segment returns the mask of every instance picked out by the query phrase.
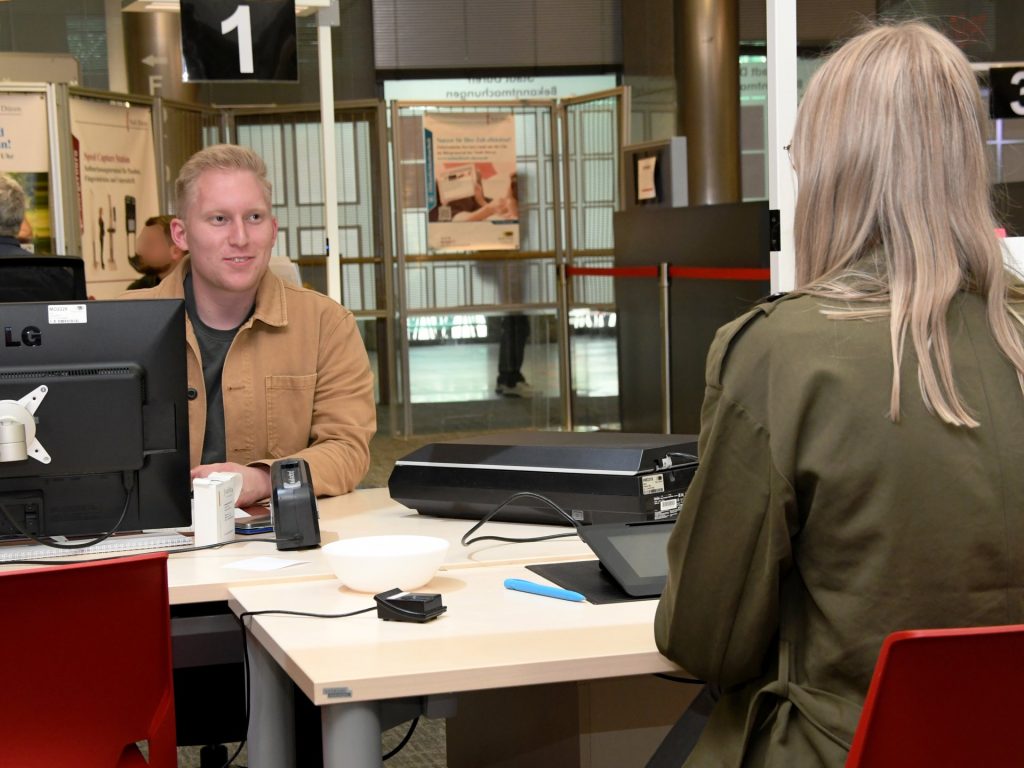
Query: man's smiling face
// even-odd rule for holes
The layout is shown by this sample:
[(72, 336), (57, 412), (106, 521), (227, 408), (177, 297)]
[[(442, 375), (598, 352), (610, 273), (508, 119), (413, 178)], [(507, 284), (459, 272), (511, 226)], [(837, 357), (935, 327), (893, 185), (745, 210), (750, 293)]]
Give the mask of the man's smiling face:
[(252, 299), (267, 268), (278, 228), (276, 220), (272, 217), (264, 186), (253, 172), (245, 170), (209, 170), (202, 173), (196, 181), (185, 209), (172, 223), (172, 236), (177, 246), (191, 252), (193, 278), (198, 293), (219, 294), (249, 294)]

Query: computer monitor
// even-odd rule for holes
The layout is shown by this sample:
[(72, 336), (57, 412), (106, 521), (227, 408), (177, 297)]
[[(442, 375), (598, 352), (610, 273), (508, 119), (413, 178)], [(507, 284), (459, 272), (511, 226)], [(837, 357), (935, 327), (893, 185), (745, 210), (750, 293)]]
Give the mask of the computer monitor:
[(191, 523), (184, 303), (179, 300), (130, 300), (71, 303), (0, 303), (0, 502), (7, 514), (0, 514), (0, 535), (17, 535), (7, 516), (33, 536), (91, 536), (117, 530), (130, 531), (187, 526)]
[(83, 300), (87, 298), (84, 264), (81, 258), (39, 255), (24, 257), (0, 257), (0, 301), (12, 302)]

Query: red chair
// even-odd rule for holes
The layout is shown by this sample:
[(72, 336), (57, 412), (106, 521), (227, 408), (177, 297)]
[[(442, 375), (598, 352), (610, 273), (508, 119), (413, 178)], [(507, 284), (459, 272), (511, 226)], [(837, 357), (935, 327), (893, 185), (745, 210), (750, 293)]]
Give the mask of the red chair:
[[(168, 768), (177, 767), (167, 581), (166, 554), (156, 553), (127, 558), (0, 573), (0, 764), (22, 768), (41, 768), (62, 765), (80, 768), (124, 768), (147, 765)], [(149, 763), (134, 744), (148, 740)]]
[(890, 766), (927, 766), (931, 768), (974, 766), (1024, 766), (1024, 625), (904, 631), (892, 633), (883, 644), (846, 765), (847, 768), (886, 768)]

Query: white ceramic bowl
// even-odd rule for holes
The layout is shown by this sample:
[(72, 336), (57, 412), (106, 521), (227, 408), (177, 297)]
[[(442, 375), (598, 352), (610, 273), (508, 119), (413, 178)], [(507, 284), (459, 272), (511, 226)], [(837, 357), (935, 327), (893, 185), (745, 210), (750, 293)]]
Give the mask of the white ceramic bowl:
[(337, 540), (326, 545), (322, 549), (336, 575), (346, 587), (357, 591), (375, 593), (397, 588), (406, 591), (413, 590), (429, 582), (445, 558), (449, 545), (447, 540), (435, 537), (412, 535), (380, 535)]

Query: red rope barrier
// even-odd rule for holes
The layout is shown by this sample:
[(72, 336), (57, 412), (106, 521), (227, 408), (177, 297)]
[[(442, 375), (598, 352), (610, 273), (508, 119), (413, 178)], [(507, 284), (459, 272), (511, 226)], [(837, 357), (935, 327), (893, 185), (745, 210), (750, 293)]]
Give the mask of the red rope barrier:
[[(669, 276), (675, 278), (693, 280), (770, 281), (770, 270), (765, 268), (688, 267), (669, 267)], [(566, 266), (567, 276), (608, 276), (624, 278), (657, 278), (659, 270), (657, 266), (623, 267), (607, 268)]]
[(770, 270), (765, 268), (720, 268), (698, 267), (669, 267), (669, 277), (694, 280), (721, 280), (744, 281), (770, 281)]
[(658, 278), (658, 266), (624, 267), (610, 268), (588, 267), (578, 267), (566, 266), (566, 274), (570, 276), (607, 276), (633, 278)]

